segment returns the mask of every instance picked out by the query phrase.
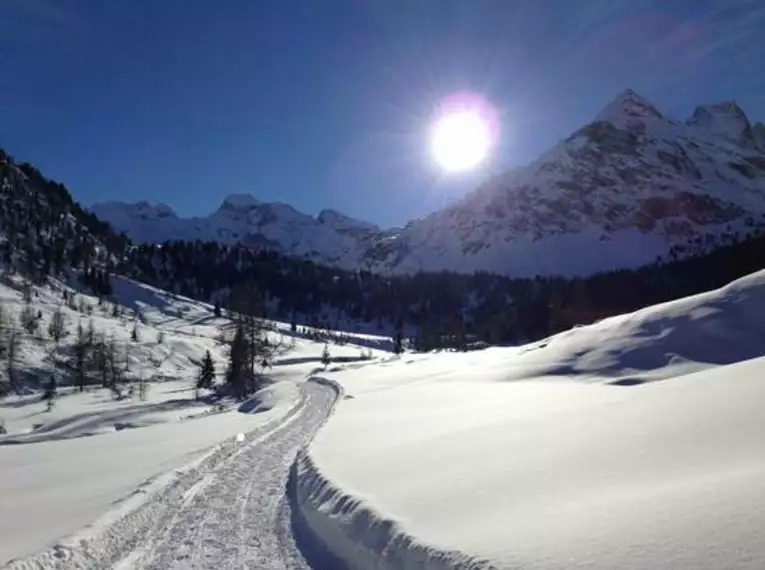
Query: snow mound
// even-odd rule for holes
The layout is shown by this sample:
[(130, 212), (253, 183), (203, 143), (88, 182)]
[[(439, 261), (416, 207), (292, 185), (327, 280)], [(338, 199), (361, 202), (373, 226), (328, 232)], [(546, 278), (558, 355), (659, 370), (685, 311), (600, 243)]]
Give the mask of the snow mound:
[(421, 543), (414, 537), (406, 533), (398, 523), (384, 517), (361, 501), (346, 493), (324, 476), (307, 453), (301, 453), (293, 464), (291, 472), (290, 490), (301, 525), (305, 525), (322, 544), (329, 546), (331, 553), (349, 568), (368, 568), (405, 570), (427, 568), (433, 570), (490, 570), (494, 567), (487, 562), (475, 559), (456, 551), (443, 551)]
[(271, 410), (286, 400), (297, 398), (297, 386), (293, 383), (275, 383), (260, 390), (250, 398), (239, 405), (238, 409), (239, 413), (252, 414), (262, 413)]
[(630, 314), (612, 317), (591, 325), (573, 329), (522, 349), (521, 354), (508, 356), (508, 379), (528, 378), (546, 375), (566, 376), (601, 381), (606, 378), (646, 381), (668, 378), (714, 366), (729, 364), (765, 355), (765, 318), (765, 270), (732, 282), (721, 289), (646, 308)]

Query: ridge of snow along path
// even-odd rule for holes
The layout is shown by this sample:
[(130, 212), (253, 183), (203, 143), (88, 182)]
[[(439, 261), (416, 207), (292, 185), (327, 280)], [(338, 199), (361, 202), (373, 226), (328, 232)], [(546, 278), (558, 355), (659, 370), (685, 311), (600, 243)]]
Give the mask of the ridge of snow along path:
[(161, 488), (140, 506), (95, 535), (68, 546), (60, 544), (39, 555), (11, 562), (8, 567), (13, 570), (42, 569), (180, 569), (213, 568), (217, 570), (247, 568), (264, 570), (305, 569), (311, 568), (296, 545), (290, 529), (292, 513), (285, 492), (290, 466), (299, 450), (309, 441), (328, 416), (337, 397), (337, 390), (309, 380), (300, 386), (301, 399), (298, 405), (280, 422), (267, 424), (247, 434), (243, 443), (236, 443), (236, 437), (221, 446), (171, 483)]

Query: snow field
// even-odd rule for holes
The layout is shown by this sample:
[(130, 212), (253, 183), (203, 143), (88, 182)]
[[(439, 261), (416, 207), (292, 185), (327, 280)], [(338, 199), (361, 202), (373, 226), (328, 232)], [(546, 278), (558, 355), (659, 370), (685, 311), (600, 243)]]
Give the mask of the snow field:
[(529, 346), (461, 354), (409, 355), (362, 370), (327, 372), (326, 377), (341, 384), (347, 395), (296, 466), (297, 498), (307, 525), (351, 568), (407, 569), (422, 568), (638, 569), (659, 568), (715, 570), (725, 568), (753, 570), (765, 568), (765, 455), (765, 271), (713, 292), (654, 307), (573, 330)]

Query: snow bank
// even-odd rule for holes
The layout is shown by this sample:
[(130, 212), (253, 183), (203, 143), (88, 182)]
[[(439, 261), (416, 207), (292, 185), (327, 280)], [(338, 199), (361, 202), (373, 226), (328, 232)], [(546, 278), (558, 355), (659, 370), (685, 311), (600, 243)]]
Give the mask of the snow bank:
[(313, 540), (312, 549), (319, 543), (330, 550), (330, 554), (349, 569), (366, 568), (403, 570), (427, 568), (434, 570), (488, 570), (493, 568), (489, 563), (472, 558), (456, 551), (444, 551), (424, 544), (405, 532), (399, 524), (385, 517), (356, 498), (344, 492), (323, 475), (309, 455), (304, 452), (299, 455), (292, 467), (290, 478), (290, 490), (299, 524), (305, 527), (312, 537), (302, 536), (303, 540)]
[[(332, 559), (336, 567), (391, 569), (402, 570), (428, 568), (435, 570), (488, 570), (492, 568), (488, 563), (468, 557), (458, 552), (442, 551), (419, 542), (413, 537), (405, 533), (397, 523), (383, 517), (359, 500), (345, 493), (324, 476), (305, 450), (300, 452), (291, 467), (288, 488), (289, 499), (293, 504), (293, 515), (298, 537), (303, 543), (303, 547), (314, 551), (321, 550), (321, 560)], [(314, 376), (311, 380), (336, 390), (338, 402), (344, 397), (344, 389), (337, 382)]]
[(612, 317), (591, 325), (570, 330), (524, 348), (519, 355), (510, 354), (507, 363), (508, 379), (529, 378), (547, 375), (569, 376), (600, 381), (605, 377), (640, 382), (669, 378), (715, 366), (733, 363), (765, 355), (765, 271), (760, 271), (733, 282), (720, 289), (643, 309), (629, 314)]

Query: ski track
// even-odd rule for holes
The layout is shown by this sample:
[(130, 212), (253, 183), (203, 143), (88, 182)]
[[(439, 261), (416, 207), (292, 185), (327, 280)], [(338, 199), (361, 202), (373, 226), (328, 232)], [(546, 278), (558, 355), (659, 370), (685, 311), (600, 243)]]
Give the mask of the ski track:
[(290, 528), (289, 502), (283, 500), (290, 466), (298, 450), (307, 443), (329, 413), (335, 396), (330, 389), (309, 382), (306, 386), (306, 399), (302, 414), (293, 416), (259, 441), (218, 466), (214, 473), (208, 473), (184, 499), (170, 524), (159, 530), (161, 538), (126, 568), (138, 568), (150, 570), (179, 569), (310, 569), (294, 542), (291, 532), (278, 532), (279, 528)]
[(234, 451), (205, 462), (142, 506), (107, 531), (107, 537), (73, 549), (57, 545), (45, 553), (10, 565), (14, 569), (87, 569), (152, 570), (210, 569), (305, 570), (311, 568), (293, 538), (291, 506), (285, 495), (290, 467), (300, 449), (307, 444), (328, 416), (336, 399), (336, 393), (332, 388), (310, 381), (301, 386), (302, 399), (295, 409), (279, 422), (251, 432), (246, 443)]

